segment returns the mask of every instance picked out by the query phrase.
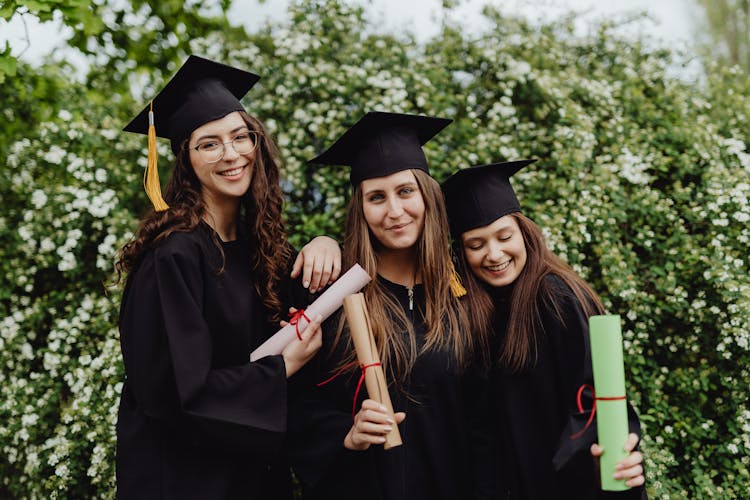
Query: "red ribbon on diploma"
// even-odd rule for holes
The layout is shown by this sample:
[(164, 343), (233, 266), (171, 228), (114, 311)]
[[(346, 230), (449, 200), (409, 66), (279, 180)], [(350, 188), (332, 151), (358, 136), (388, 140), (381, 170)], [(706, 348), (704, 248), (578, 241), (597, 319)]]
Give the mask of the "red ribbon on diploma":
[(312, 321), (306, 316), (304, 308), (290, 315), (290, 319), (289, 323), (295, 326), (295, 331), (297, 336), (300, 341), (302, 340), (301, 334), (299, 330), (299, 322), (300, 318), (304, 318), (309, 324)]
[[(377, 362), (366, 365), (360, 365), (361, 369), (361, 374), (358, 381), (355, 392), (352, 407), (352, 419), (355, 416), (356, 404), (361, 387), (365, 379), (367, 369), (376, 366), (381, 366), (381, 362)], [(354, 361), (341, 367), (334, 375), (323, 381), (316, 384), (317, 388), (329, 383), (338, 377), (346, 370), (350, 368), (358, 362)]]
[(579, 387), (577, 394), (577, 405), (580, 414), (585, 412), (582, 402), (582, 395), (584, 390), (588, 388), (592, 394), (593, 400), (590, 417), (582, 430), (570, 436), (571, 439), (577, 439), (585, 433), (585, 432), (590, 426), (595, 416), (596, 410), (596, 401), (614, 401), (627, 399), (625, 396), (609, 397), (597, 397), (593, 386), (589, 384), (584, 384)]
[(352, 418), (354, 419), (355, 414), (356, 404), (361, 386), (365, 379), (367, 367), (368, 368), (376, 366), (381, 366), (381, 362), (372, 363), (367, 365), (361, 365), (361, 374), (355, 391), (352, 408)]

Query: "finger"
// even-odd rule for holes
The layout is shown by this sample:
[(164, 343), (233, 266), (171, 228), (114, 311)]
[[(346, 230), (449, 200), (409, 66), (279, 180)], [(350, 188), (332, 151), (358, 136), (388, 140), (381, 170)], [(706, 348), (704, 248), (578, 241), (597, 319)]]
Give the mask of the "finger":
[(309, 345), (309, 349), (315, 351), (319, 350), (322, 346), (322, 330), (319, 324), (311, 329), (310, 337), (307, 341)]
[(392, 426), (388, 424), (377, 424), (372, 422), (364, 421), (356, 424), (356, 431), (369, 435), (375, 435), (380, 436), (385, 435), (392, 431)]
[(645, 484), (645, 477), (642, 475), (635, 477), (626, 481), (625, 484), (630, 487), (636, 487), (641, 486)]
[(591, 454), (595, 457), (599, 457), (603, 454), (604, 450), (601, 446), (595, 443), (591, 445), (590, 450)]
[(635, 452), (631, 452), (627, 457), (620, 461), (615, 465), (615, 470), (621, 470), (629, 468), (637, 465), (642, 463), (642, 454), (637, 451)]
[(337, 280), (341, 273), (341, 258), (340, 253), (333, 259), (333, 266), (332, 270), (331, 275), (328, 282), (330, 284)]
[(376, 401), (368, 399), (364, 401), (359, 412), (355, 417), (355, 420), (359, 419), (364, 421), (368, 421), (383, 424), (396, 424), (395, 420), (390, 415), (385, 407)]
[(627, 469), (615, 472), (612, 476), (616, 479), (630, 479), (635, 478), (643, 474), (643, 467), (639, 464)]
[(330, 279), (333, 268), (333, 258), (330, 254), (326, 254), (323, 260), (323, 264), (321, 270), (320, 280), (319, 285), (321, 289), (326, 286), (330, 283)]
[(357, 443), (358, 446), (360, 446), (364, 443), (368, 444), (381, 444), (385, 442), (385, 437), (381, 435), (370, 434), (364, 433), (355, 432), (352, 437), (352, 441)]
[(311, 282), (315, 261), (314, 262), (315, 256), (306, 259), (303, 266), (302, 279), (302, 283), (304, 288), (309, 288), (312, 293)]
[[(288, 312), (289, 318), (297, 312), (297, 309), (294, 307), (290, 307), (288, 308)], [(288, 325), (289, 324), (288, 321), (284, 320), (280, 320), (280, 325), (282, 328)]]
[(304, 256), (303, 252), (299, 252), (297, 256), (294, 263), (290, 276), (292, 278), (296, 278), (299, 274), (302, 269), (303, 264), (304, 260)]
[(302, 323), (303, 326), (300, 327), (300, 335), (303, 341), (308, 340), (315, 335), (315, 334), (320, 328), (322, 317), (321, 315), (317, 315), (310, 323)]
[(361, 406), (362, 410), (371, 410), (378, 411), (383, 413), (387, 413), (387, 409), (380, 403), (370, 398), (364, 400)]
[(317, 292), (321, 287), (321, 277), (323, 269), (324, 263), (324, 258), (316, 258), (314, 266), (312, 270), (312, 274), (310, 282), (310, 289), (311, 293)]
[(624, 446), (625, 451), (629, 452), (635, 449), (639, 441), (639, 439), (638, 435), (634, 433), (630, 433), (627, 438), (626, 442)]
[(394, 414), (394, 419), (397, 424), (399, 424), (405, 420), (406, 416), (407, 415), (403, 412), (398, 412)]
[(362, 423), (363, 425), (368, 423), (380, 425), (391, 425), (396, 424), (387, 413), (383, 413), (379, 411), (369, 409), (360, 411), (359, 419), (356, 419), (358, 423)]

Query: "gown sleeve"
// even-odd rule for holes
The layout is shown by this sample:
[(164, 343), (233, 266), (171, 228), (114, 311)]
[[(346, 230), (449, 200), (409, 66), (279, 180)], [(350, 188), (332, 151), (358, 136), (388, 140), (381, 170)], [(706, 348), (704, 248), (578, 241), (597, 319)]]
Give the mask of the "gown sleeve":
[(128, 288), (121, 315), (121, 331), (125, 358), (128, 362), (128, 383), (135, 399), (148, 417), (176, 426), (184, 432), (184, 438), (195, 443), (241, 450), (252, 449), (253, 453), (278, 451), (286, 429), (286, 377), (282, 356), (270, 356), (252, 363), (248, 361), (240, 364), (218, 367), (212, 366), (213, 331), (203, 313), (206, 288), (206, 258), (199, 241), (178, 234), (145, 258)]

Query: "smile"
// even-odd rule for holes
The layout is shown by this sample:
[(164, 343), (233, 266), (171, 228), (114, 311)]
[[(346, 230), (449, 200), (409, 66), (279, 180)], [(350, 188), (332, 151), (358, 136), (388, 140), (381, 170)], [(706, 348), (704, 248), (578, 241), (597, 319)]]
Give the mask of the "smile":
[(246, 166), (247, 165), (243, 165), (238, 167), (223, 171), (218, 173), (218, 175), (229, 177), (235, 176), (241, 173), (242, 171)]
[(486, 269), (492, 272), (498, 272), (502, 271), (506, 269), (511, 265), (512, 259), (508, 259), (508, 260), (502, 263), (496, 265), (490, 266), (485, 266)]
[(409, 222), (401, 224), (391, 226), (387, 228), (387, 230), (398, 231), (408, 226), (412, 222)]

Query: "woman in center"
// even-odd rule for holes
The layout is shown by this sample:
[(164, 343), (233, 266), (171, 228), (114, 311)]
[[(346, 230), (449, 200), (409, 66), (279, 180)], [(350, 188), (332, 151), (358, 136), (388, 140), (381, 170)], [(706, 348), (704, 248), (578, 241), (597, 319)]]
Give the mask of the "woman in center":
[[(349, 205), (344, 246), (344, 266), (359, 263), (374, 279), (363, 291), (395, 413), (392, 420), (380, 404), (364, 397), (364, 387), (356, 397), (360, 371), (343, 313), (325, 323), (323, 347), (300, 380), (296, 399), (290, 409), (290, 455), (306, 498), (411, 499), (470, 499), (489, 495), (484, 484), (491, 484), (487, 418), (486, 385), (475, 358), (485, 351), (482, 340), (471, 335), (468, 316), (461, 303), (462, 289), (453, 279), (447, 217), (440, 186), (430, 175), (422, 146), (451, 122), (446, 119), (416, 115), (369, 112), (312, 163), (350, 166), (353, 192)], [(397, 424), (404, 444), (386, 451), (382, 446), (386, 434)], [(325, 384), (314, 384), (337, 374)]]

